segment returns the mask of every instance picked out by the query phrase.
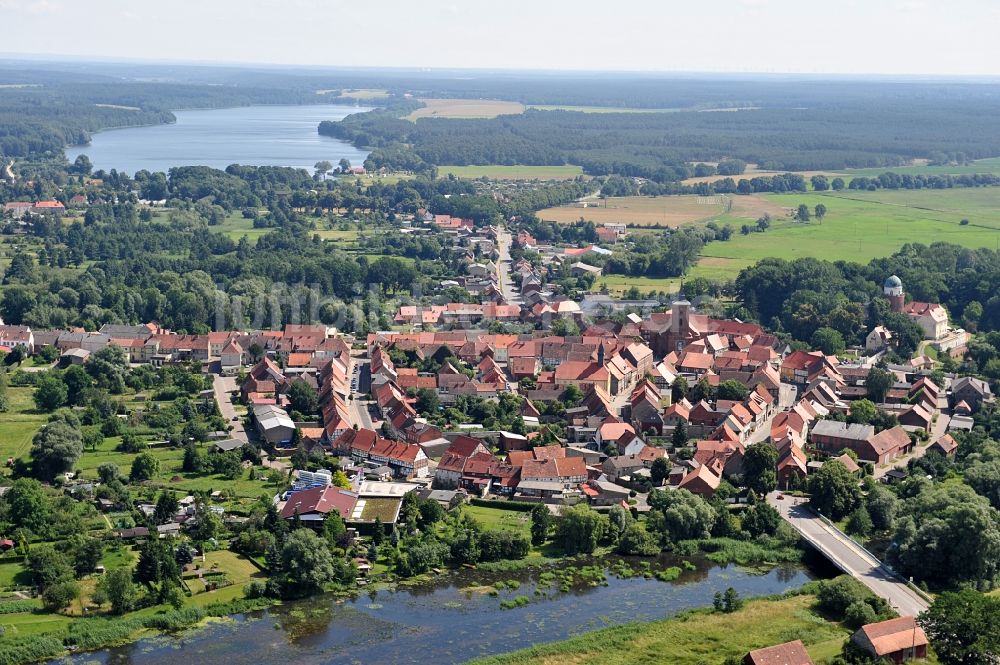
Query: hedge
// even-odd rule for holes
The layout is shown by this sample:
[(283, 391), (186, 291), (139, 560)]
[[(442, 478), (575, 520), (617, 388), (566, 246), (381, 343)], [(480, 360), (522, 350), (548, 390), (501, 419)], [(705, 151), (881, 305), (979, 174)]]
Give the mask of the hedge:
[(471, 498), (468, 502), (472, 505), (482, 507), (525, 512), (529, 512), (538, 504), (529, 502), (513, 501), (491, 500), (476, 498)]

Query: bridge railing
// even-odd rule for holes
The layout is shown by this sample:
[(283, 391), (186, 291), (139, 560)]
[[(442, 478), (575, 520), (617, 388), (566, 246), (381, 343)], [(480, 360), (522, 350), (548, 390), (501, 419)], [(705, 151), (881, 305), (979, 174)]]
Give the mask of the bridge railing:
[[(846, 540), (850, 542), (859, 550), (876, 562), (879, 568), (892, 578), (905, 585), (927, 603), (932, 603), (933, 599), (925, 592), (908, 579), (896, 571), (856, 540), (844, 532), (833, 522), (825, 516), (811, 508), (808, 504), (803, 503), (798, 505), (816, 516), (825, 524)], [(815, 548), (823, 552), (837, 567), (841, 567), (820, 543), (815, 541), (804, 533), (799, 533)]]

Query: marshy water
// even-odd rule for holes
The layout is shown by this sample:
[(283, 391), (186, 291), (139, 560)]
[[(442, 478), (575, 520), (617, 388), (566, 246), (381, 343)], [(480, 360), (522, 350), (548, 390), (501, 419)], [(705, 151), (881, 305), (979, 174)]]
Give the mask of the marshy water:
[(616, 558), (582, 569), (588, 562), (560, 563), (549, 568), (498, 572), (465, 570), (446, 573), (431, 581), (407, 588), (366, 592), (351, 600), (320, 597), (293, 602), (177, 634), (143, 639), (131, 645), (64, 658), (52, 663), (120, 665), (246, 665), (460, 663), (477, 657), (498, 654), (617, 624), (668, 617), (687, 609), (711, 605), (714, 593), (733, 587), (744, 597), (778, 594), (799, 587), (817, 574), (797, 565), (786, 565), (762, 572), (715, 564), (701, 558), (690, 558), (688, 563), (666, 555), (655, 561)]

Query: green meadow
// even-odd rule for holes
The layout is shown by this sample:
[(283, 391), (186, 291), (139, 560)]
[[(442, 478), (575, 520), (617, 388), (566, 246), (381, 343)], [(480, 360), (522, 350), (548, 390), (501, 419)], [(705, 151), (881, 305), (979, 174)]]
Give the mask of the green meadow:
[[(803, 203), (813, 210), (820, 202), (828, 208), (825, 218), (804, 223), (792, 220), (790, 216), (775, 218), (767, 232), (742, 235), (739, 228), (748, 220), (725, 215), (719, 220), (732, 224), (737, 231), (729, 242), (712, 242), (704, 248), (701, 260), (688, 276), (722, 280), (735, 278), (741, 269), (767, 257), (776, 257), (791, 260), (803, 257), (815, 257), (833, 261), (844, 260), (866, 263), (874, 258), (890, 255), (907, 243), (949, 242), (971, 248), (1000, 248), (1000, 188), (937, 190), (851, 191), (819, 193), (766, 195), (768, 201), (791, 211)], [(962, 219), (968, 219), (970, 224), (962, 225)]]
[(518, 652), (473, 661), (474, 665), (632, 665), (668, 662), (672, 665), (721, 665), (729, 657), (739, 657), (751, 650), (801, 638), (814, 662), (827, 663), (838, 654), (849, 631), (840, 625), (826, 620), (814, 613), (812, 596), (796, 596), (792, 598), (752, 600), (743, 608), (731, 614), (714, 613), (710, 610), (699, 610), (661, 621), (628, 624), (585, 633), (567, 640), (530, 647)]
[(888, 171), (900, 174), (921, 175), (959, 175), (983, 173), (989, 173), (1000, 174), (1000, 157), (977, 160), (965, 165), (938, 165), (934, 166), (922, 165), (882, 168), (848, 169), (843, 172), (851, 175), (872, 177)]
[(9, 458), (17, 459), (26, 456), (31, 446), (31, 440), (47, 419), (46, 415), (36, 410), (32, 399), (33, 389), (22, 387), (9, 387), (8, 392), (9, 408), (0, 418), (0, 462), (5, 462)]

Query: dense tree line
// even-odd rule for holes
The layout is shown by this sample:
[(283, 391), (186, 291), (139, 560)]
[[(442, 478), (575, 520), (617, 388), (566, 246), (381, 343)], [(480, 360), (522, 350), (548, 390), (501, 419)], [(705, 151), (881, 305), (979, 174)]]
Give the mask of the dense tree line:
[[(394, 150), (398, 156), (413, 153), (407, 159), (432, 164), (515, 164), (544, 165), (579, 164), (591, 175), (641, 176), (660, 182), (678, 181), (694, 174), (687, 163), (732, 158), (724, 174), (739, 175), (738, 163), (752, 162), (773, 170), (837, 169), (851, 167), (892, 167), (920, 157), (960, 152), (964, 158), (988, 157), (1000, 151), (1000, 145), (991, 145), (981, 137), (995, 131), (997, 120), (979, 111), (994, 106), (997, 101), (978, 96), (973, 109), (967, 96), (962, 102), (940, 99), (932, 102), (914, 97), (906, 101), (869, 98), (807, 108), (768, 107), (729, 113), (588, 113), (564, 110), (545, 111), (530, 109), (519, 115), (505, 115), (490, 119), (420, 118), (414, 123), (401, 117), (410, 111), (381, 110), (351, 115), (341, 121), (322, 124), (320, 131), (363, 147)], [(783, 127), (780, 135), (772, 131), (775, 126)]]
[(906, 245), (889, 257), (875, 259), (866, 265), (847, 262), (830, 262), (812, 258), (794, 260), (766, 259), (741, 272), (735, 283), (735, 289), (743, 304), (743, 313), (777, 330), (786, 331), (799, 340), (809, 341), (819, 328), (828, 327), (839, 332), (848, 343), (860, 343), (872, 325), (883, 324), (898, 334), (905, 351), (913, 351), (921, 336), (905, 317), (889, 312), (887, 300), (881, 297), (883, 281), (894, 273), (902, 279), (907, 296), (918, 301), (943, 303), (956, 323), (967, 328), (988, 331), (1000, 329), (1000, 253), (989, 249), (970, 249), (947, 243), (935, 243), (929, 246), (914, 243)]
[[(361, 247), (386, 256), (376, 258), (348, 253), (312, 234), (316, 221), (334, 209), (367, 217), (372, 223), (390, 225), (395, 217), (425, 209), (471, 219), (478, 224), (496, 223), (513, 216), (529, 215), (536, 207), (564, 202), (590, 191), (583, 181), (526, 185), (495, 196), (480, 184), (452, 178), (431, 180), (424, 178), (365, 186), (351, 178), (322, 181), (300, 169), (232, 165), (224, 171), (202, 167), (177, 167), (166, 174), (141, 171), (134, 178), (111, 172), (97, 194), (94, 202), (81, 220), (66, 224), (54, 217), (38, 218), (29, 229), (36, 239), (33, 252), (19, 252), (4, 275), (0, 314), (8, 323), (25, 323), (37, 328), (97, 327), (106, 322), (157, 321), (174, 330), (203, 331), (217, 326), (234, 327), (253, 321), (266, 326), (308, 317), (358, 330), (385, 323), (380, 299), (391, 293), (432, 292), (439, 282), (447, 260), (446, 243), (434, 234), (417, 237), (381, 233), (361, 240)], [(251, 243), (245, 238), (235, 241), (211, 228), (225, 221), (227, 213), (239, 210), (257, 226), (274, 229)], [(155, 213), (137, 202), (133, 189), (143, 197), (168, 200), (169, 209)], [(0, 197), (18, 192), (19, 186), (0, 189)], [(361, 305), (346, 304), (368, 293)]]

